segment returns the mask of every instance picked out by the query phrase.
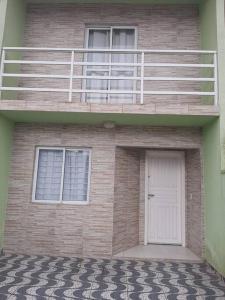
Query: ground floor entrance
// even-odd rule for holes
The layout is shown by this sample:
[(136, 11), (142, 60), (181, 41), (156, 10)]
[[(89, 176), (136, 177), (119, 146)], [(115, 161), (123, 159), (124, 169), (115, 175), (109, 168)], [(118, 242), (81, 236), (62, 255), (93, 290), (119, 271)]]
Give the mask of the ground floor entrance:
[(146, 225), (145, 229), (146, 233), (146, 237), (145, 244), (149, 243), (160, 244), (176, 244), (185, 246), (185, 168), (184, 151), (146, 151), (146, 198), (145, 211)]
[(147, 246), (144, 251), (150, 250), (149, 245), (185, 247), (197, 256), (202, 257), (204, 242), (202, 192), (202, 155), (201, 132), (200, 128), (133, 126), (115, 126), (115, 128), (106, 128), (102, 126), (89, 126), (70, 124), (32, 124), (15, 124), (5, 228), (5, 237), (3, 249), (7, 253), (17, 253), (60, 256), (91, 257), (102, 257), (109, 258), (138, 246)]
[(115, 174), (114, 223), (113, 254), (120, 257), (173, 259), (188, 260), (198, 260), (202, 257), (203, 245), (203, 221), (202, 190), (202, 172), (201, 153), (200, 149), (172, 149), (164, 148), (152, 149), (116, 147)]

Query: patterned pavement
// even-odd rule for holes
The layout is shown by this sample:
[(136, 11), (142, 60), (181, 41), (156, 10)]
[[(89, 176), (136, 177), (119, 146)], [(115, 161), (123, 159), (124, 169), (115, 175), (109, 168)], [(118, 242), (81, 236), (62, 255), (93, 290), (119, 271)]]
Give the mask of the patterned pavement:
[(178, 299), (206, 299), (211, 300), (218, 299), (220, 300), (225, 299), (225, 284), (216, 274), (213, 270), (203, 263), (187, 263), (126, 260), (88, 259), (57, 257), (16, 255), (0, 256), (0, 300), (8, 299), (12, 300), (16, 299), (39, 300), (82, 299), (116, 299), (114, 300), (125, 299), (135, 300), (142, 299), (169, 299), (173, 300)]

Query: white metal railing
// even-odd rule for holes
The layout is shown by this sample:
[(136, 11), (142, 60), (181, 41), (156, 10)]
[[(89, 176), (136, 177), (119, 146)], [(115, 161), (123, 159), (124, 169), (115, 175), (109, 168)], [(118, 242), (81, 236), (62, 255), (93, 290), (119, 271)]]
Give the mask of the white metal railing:
[[(68, 93), (68, 100), (70, 103), (73, 99), (73, 94), (79, 94), (84, 95), (88, 93), (102, 95), (128, 95), (139, 96), (139, 104), (144, 104), (144, 97), (150, 95), (171, 95), (202, 96), (213, 97), (214, 106), (218, 104), (217, 61), (217, 51), (187, 50), (140, 50), (118, 49), (94, 49), (50, 48), (32, 48), (26, 47), (22, 48), (14, 47), (4, 47), (2, 51), (0, 69), (0, 91), (20, 91), (47, 92)], [(6, 78), (16, 78), (20, 80), (29, 78), (36, 79), (63, 79), (69, 82), (63, 88), (53, 87), (34, 87), (13, 85), (7, 86), (4, 83)], [(146, 82), (153, 82), (150, 86), (154, 88), (155, 81), (162, 82), (199, 82), (199, 90), (194, 89), (188, 91), (182, 90), (151, 90), (146, 86)], [(83, 82), (88, 80), (113, 81), (123, 81), (128, 80), (136, 83), (131, 89), (123, 89), (119, 88), (113, 89), (94, 88), (88, 89)], [(114, 62), (111, 58), (107, 61), (91, 61), (87, 59), (87, 55), (91, 54), (101, 53), (108, 56), (125, 54), (132, 55), (132, 62), (122, 62), (124, 61)], [(70, 71), (66, 74), (49, 74), (36, 72), (35, 66), (45, 66), (47, 71), (50, 66), (67, 66)], [(96, 66), (100, 73), (101, 71), (100, 67), (105, 68), (117, 68), (118, 72), (114, 77), (110, 72), (106, 75), (87, 75), (86, 69)], [(172, 76), (174, 70), (185, 70), (190, 69), (198, 69), (200, 74), (205, 71), (211, 76)], [(149, 68), (160, 69), (166, 68), (171, 76), (147, 76), (145, 71)], [(169, 56), (174, 55), (179, 56), (179, 62), (161, 62), (160, 56), (165, 55)], [(42, 58), (48, 52), (50, 60), (36, 60), (35, 52), (43, 53)], [(199, 57), (198, 63), (189, 63), (184, 59), (188, 56), (195, 55)], [(133, 70), (131, 76), (121, 76), (118, 70)], [(200, 85), (204, 83), (211, 83), (211, 91), (205, 91)], [(56, 59), (53, 54), (64, 53), (68, 59)], [(32, 66), (33, 72), (26, 73), (23, 69), (25, 65)], [(74, 88), (74, 80), (80, 80), (82, 84), (80, 88)], [(159, 62), (151, 61), (151, 55), (158, 55)], [(32, 59), (28, 59), (24, 58), (24, 53), (32, 53)], [(12, 60), (13, 54), (20, 54), (21, 58)], [(12, 72), (15, 65), (21, 72), (17, 73)], [(76, 68), (83, 69), (80, 73), (76, 74)], [(200, 56), (206, 57), (210, 57), (206, 63), (206, 59), (200, 59)], [(9, 64), (11, 67), (11, 72), (7, 71)], [(75, 58), (78, 53), (82, 57)], [(69, 60), (68, 55), (71, 55)]]

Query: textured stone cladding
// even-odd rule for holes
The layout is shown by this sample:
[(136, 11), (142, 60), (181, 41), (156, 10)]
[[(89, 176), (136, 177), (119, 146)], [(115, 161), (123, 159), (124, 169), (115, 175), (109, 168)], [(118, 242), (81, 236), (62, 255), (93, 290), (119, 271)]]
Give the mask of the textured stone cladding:
[[(85, 28), (93, 26), (135, 26), (137, 30), (137, 49), (190, 49), (199, 49), (200, 43), (199, 19), (197, 6), (187, 5), (138, 5), (80, 4), (57, 4), (53, 5), (41, 4), (28, 4), (24, 42), (24, 46), (29, 47), (82, 48), (85, 47)], [(156, 81), (152, 82), (145, 82), (145, 90), (153, 91), (157, 90), (166, 91), (164, 90), (200, 91), (200, 85), (195, 82)], [(180, 77), (184, 76), (195, 77), (200, 75), (197, 68), (161, 68), (149, 67), (145, 69), (145, 76), (169, 76)], [(170, 63), (197, 63), (201, 61), (198, 55), (146, 54), (145, 58), (147, 62)], [(69, 88), (69, 79), (51, 79), (41, 78), (37, 79), (29, 78), (20, 81), (20, 86), (32, 87)], [(201, 102), (201, 99), (196, 96), (149, 96), (144, 97), (145, 103), (183, 103), (195, 104)], [(27, 73), (70, 75), (70, 66), (57, 65), (57, 66), (25, 65), (22, 70)], [(55, 60), (71, 62), (71, 54), (67, 52), (62, 53), (38, 52), (32, 52), (28, 51), (24, 53), (24, 59), (41, 60)], [(19, 99), (38, 100), (44, 100), (53, 99), (60, 102), (68, 99), (68, 93), (50, 93), (32, 92), (26, 91), (19, 94)], [(82, 81), (74, 78), (73, 89), (80, 89), (83, 85)], [(82, 67), (76, 66), (74, 70), (75, 75), (82, 75)], [(80, 101), (82, 98), (80, 94), (73, 94), (73, 101)], [(83, 55), (76, 53), (75, 61), (83, 61)], [(139, 95), (135, 102), (140, 103)], [(123, 103), (122, 97), (117, 101)], [(140, 73), (140, 69), (136, 72)]]
[[(200, 156), (201, 144), (201, 131), (196, 128), (130, 127), (118, 127), (109, 130), (102, 127), (70, 125), (54, 125), (24, 124), (16, 124), (14, 131), (13, 149), (10, 178), (4, 248), (6, 252), (75, 256), (85, 256), (108, 257), (134, 245), (143, 242), (144, 206), (144, 149), (186, 149), (187, 177), (187, 195), (192, 193), (192, 197), (187, 197), (186, 201), (189, 206), (187, 210), (187, 245), (197, 253), (201, 253), (202, 243), (201, 187), (202, 189)], [(35, 149), (38, 146), (90, 147), (92, 152), (90, 192), (90, 203), (86, 205), (48, 204), (40, 204), (32, 203), (32, 185), (34, 169)]]
[(114, 206), (113, 231), (113, 253), (118, 253), (128, 249), (138, 244), (139, 240), (139, 211), (140, 177), (140, 159), (139, 150), (135, 149), (126, 149), (118, 147), (116, 149), (115, 172), (115, 183)]
[(203, 217), (204, 215), (202, 199), (203, 197), (203, 188), (202, 184), (203, 180), (202, 175), (202, 164), (201, 151), (195, 149), (186, 151), (185, 161), (186, 169), (186, 236), (187, 246), (196, 254), (200, 256), (203, 254), (204, 248), (204, 230)]

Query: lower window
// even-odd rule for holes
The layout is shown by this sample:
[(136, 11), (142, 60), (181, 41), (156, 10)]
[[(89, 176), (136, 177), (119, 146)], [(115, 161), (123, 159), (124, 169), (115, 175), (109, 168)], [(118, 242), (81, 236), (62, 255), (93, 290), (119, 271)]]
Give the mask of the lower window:
[(32, 201), (38, 202), (51, 202), (84, 203), (88, 203), (88, 198), (90, 167), (90, 149), (77, 149), (55, 148), (48, 148), (38, 147), (36, 153), (36, 158)]

